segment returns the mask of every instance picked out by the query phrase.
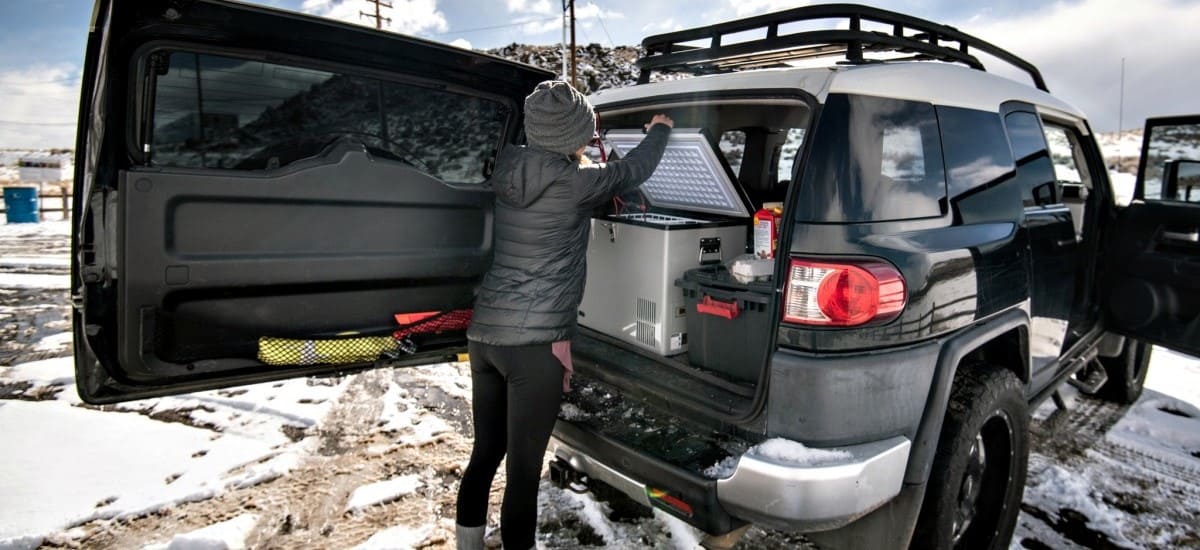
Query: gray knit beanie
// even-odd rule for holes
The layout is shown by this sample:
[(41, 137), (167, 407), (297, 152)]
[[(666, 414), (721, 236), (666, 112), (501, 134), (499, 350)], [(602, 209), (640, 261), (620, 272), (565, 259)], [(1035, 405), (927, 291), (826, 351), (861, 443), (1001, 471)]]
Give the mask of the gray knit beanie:
[(526, 97), (524, 107), (524, 128), (529, 145), (549, 151), (570, 155), (589, 142), (595, 131), (595, 117), (593, 108), (584, 96), (564, 81), (551, 80), (539, 83), (531, 94)]

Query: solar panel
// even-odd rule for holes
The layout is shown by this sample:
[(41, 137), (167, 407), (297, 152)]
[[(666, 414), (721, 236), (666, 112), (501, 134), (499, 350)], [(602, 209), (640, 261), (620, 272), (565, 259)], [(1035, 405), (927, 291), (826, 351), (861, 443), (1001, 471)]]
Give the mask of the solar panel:
[[(706, 137), (697, 129), (677, 129), (672, 132), (662, 159), (653, 174), (640, 188), (652, 206), (686, 211), (703, 212), (738, 217), (749, 217), (750, 213)], [(636, 130), (611, 130), (605, 137), (622, 159), (643, 140), (644, 134)]]

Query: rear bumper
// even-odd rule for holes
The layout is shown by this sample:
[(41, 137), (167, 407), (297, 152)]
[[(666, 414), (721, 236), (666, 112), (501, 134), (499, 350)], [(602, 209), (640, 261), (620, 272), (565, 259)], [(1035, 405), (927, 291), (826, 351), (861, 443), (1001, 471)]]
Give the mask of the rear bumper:
[(802, 466), (754, 456), (742, 456), (730, 477), (718, 480), (707, 479), (626, 448), (621, 444), (567, 422), (559, 421), (551, 446), (556, 458), (592, 480), (601, 481), (643, 504), (654, 506), (646, 491), (651, 488), (667, 492), (691, 506), (693, 515), (686, 517), (668, 507), (661, 508), (710, 533), (725, 533), (747, 521), (789, 531), (821, 531), (843, 526), (881, 506), (900, 493), (911, 444), (907, 438), (897, 437), (881, 441), (835, 448), (849, 454), (847, 459), (818, 466)]
[(834, 448), (850, 455), (842, 461), (816, 466), (802, 466), (755, 456), (742, 456), (732, 476), (717, 481), (718, 502), (731, 514), (746, 520), (780, 529), (803, 531), (820, 531), (840, 527), (878, 508), (897, 495), (901, 489), (911, 446), (907, 438), (898, 436), (886, 440)]

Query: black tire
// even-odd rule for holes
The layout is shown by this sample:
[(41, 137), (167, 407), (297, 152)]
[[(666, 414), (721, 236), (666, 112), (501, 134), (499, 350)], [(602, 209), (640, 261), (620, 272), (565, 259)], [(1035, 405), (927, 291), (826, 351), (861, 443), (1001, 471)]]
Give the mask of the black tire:
[(1103, 399), (1120, 404), (1131, 404), (1137, 401), (1142, 392), (1153, 347), (1141, 341), (1127, 338), (1123, 353), (1115, 357), (1103, 357), (1099, 358), (1106, 372), (1108, 380), (1095, 395)]
[[(1014, 530), (1025, 485), (1029, 448), (1029, 415), (1022, 384), (1011, 371), (986, 365), (961, 368), (956, 375), (921, 511), (910, 547), (916, 549), (1007, 549)], [(980, 442), (984, 452), (976, 451)]]

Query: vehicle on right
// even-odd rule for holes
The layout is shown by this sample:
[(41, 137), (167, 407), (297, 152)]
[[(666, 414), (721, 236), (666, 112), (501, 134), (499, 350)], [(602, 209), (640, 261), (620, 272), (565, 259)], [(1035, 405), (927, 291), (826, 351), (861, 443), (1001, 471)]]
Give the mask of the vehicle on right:
[[(640, 84), (592, 95), (606, 142), (619, 154), (638, 140), (627, 129), (656, 112), (669, 112), (678, 124), (664, 164), (641, 192), (595, 215), (579, 335), (573, 342), (578, 385), (555, 430), (553, 479), (572, 490), (608, 485), (710, 533), (709, 547), (732, 544), (750, 523), (805, 534), (823, 546), (854, 548), (1008, 548), (1020, 507), (1028, 465), (1030, 412), (1066, 385), (1123, 404), (1138, 400), (1153, 344), (1200, 356), (1200, 116), (1150, 119), (1133, 199), (1118, 200), (1086, 114), (1051, 93), (1037, 67), (1003, 49), (944, 25), (859, 5), (818, 5), (645, 38)], [(778, 242), (751, 237), (743, 251), (738, 227), (755, 232), (769, 209), (777, 209)], [(773, 262), (760, 277), (733, 255), (773, 247)], [(980, 59), (1016, 68), (1032, 85), (988, 73)], [(700, 176), (686, 170), (688, 151), (711, 166)], [(655, 73), (689, 73), (692, 77), (654, 82)], [(836, 30), (810, 25), (840, 19)]]

